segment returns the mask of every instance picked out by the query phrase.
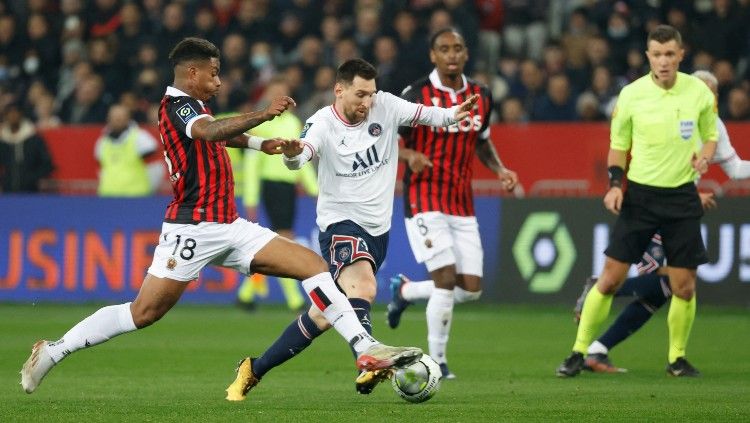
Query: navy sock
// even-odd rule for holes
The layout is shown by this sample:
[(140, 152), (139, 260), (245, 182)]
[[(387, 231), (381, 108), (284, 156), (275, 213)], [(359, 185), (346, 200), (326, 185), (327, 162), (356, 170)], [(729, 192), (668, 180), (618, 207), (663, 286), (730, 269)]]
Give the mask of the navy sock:
[(615, 321), (608, 329), (598, 340), (609, 349), (611, 349), (635, 332), (649, 320), (653, 314), (653, 309), (644, 304), (641, 300), (635, 300), (626, 306), (624, 310), (619, 314)]
[(659, 280), (660, 276), (655, 273), (649, 273), (626, 279), (625, 281), (615, 294), (617, 296), (634, 296), (640, 298), (644, 298), (656, 290), (661, 290)]
[[(372, 326), (370, 316), (371, 304), (367, 300), (360, 298), (350, 298), (349, 301), (357, 316), (360, 322), (369, 335), (373, 334), (372, 333)], [(357, 358), (357, 354), (355, 350), (350, 347), (355, 359)]]
[(275, 342), (259, 357), (253, 360), (252, 366), (254, 374), (259, 378), (275, 367), (297, 355), (310, 345), (314, 339), (322, 333), (309, 316), (307, 312), (305, 312), (292, 322)]
[(649, 273), (632, 278), (628, 278), (617, 292), (615, 296), (634, 296), (638, 298), (627, 306), (608, 329), (598, 340), (609, 349), (615, 346), (627, 338), (645, 324), (651, 317), (671, 296), (667, 277), (653, 273)]

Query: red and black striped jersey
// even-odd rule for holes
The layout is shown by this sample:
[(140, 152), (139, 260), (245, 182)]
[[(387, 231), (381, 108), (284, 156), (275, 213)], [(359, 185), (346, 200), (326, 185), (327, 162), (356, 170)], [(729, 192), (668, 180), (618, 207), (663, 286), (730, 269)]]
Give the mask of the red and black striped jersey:
[(189, 96), (173, 87), (169, 87), (161, 102), (159, 110), (159, 130), (174, 196), (166, 211), (164, 222), (193, 224), (203, 222), (231, 223), (238, 218), (234, 194), (234, 181), (230, 160), (225, 147), (226, 141), (208, 141), (192, 138), (190, 129), (196, 118), (211, 114), (211, 110), (200, 101)]
[(405, 210), (407, 218), (422, 212), (435, 211), (458, 216), (474, 216), (472, 188), (471, 184), (473, 172), (472, 163), (477, 143), (489, 142), (489, 124), (492, 101), (491, 93), (487, 87), (463, 76), (463, 88), (456, 91), (442, 85), (435, 69), (429, 76), (415, 82), (404, 90), (402, 97), (408, 101), (432, 106), (451, 107), (460, 104), (473, 94), (480, 94), (480, 99), (469, 117), (449, 127), (437, 127), (419, 126), (412, 128), (402, 127), (399, 132), (404, 140), (404, 146), (425, 154), (434, 166), (419, 173), (412, 172), (407, 166), (403, 178)]

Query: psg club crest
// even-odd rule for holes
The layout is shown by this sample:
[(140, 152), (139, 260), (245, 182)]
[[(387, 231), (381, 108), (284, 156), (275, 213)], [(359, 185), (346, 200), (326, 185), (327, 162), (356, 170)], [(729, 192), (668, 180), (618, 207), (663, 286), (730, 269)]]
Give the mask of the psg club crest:
[(687, 140), (691, 138), (694, 130), (694, 125), (695, 127), (694, 121), (690, 120), (684, 120), (680, 121), (680, 133), (681, 137), (685, 140)]
[(351, 253), (350, 249), (346, 247), (342, 247), (338, 252), (339, 260), (342, 261), (346, 261), (349, 257)]
[(380, 124), (376, 123), (372, 123), (368, 128), (368, 132), (371, 136), (376, 137), (380, 136), (382, 132), (382, 127)]

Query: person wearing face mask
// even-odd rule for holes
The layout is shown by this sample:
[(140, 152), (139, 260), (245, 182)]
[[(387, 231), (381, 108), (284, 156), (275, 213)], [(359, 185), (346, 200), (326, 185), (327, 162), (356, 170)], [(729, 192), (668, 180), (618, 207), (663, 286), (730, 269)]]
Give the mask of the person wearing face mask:
[(38, 192), (40, 188), (40, 181), (44, 178), (49, 177), (54, 168), (52, 160), (44, 140), (36, 131), (32, 122), (24, 115), (22, 107), (19, 103), (14, 102), (7, 106), (4, 113), (2, 126), (0, 126), (0, 183), (1, 191), (6, 193), (15, 192)]

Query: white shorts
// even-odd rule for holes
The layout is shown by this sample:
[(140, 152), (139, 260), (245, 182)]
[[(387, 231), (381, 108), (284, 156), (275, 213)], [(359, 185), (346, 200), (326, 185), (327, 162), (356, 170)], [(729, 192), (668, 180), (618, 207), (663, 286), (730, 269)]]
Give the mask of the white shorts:
[(208, 264), (216, 265), (234, 269), (246, 275), (251, 275), (250, 264), (257, 253), (269, 242), (278, 235), (275, 232), (239, 217), (230, 224), (210, 222), (202, 222), (198, 224), (185, 224), (163, 223), (162, 230), (152, 263), (148, 270), (153, 276), (187, 282), (197, 279), (201, 270)]
[(483, 252), (476, 217), (472, 216), (455, 216), (437, 212), (423, 212), (405, 220), (405, 225), (411, 248), (417, 262), (424, 263), (430, 272), (449, 265), (455, 265), (458, 274), (475, 275), (481, 277), (483, 273)]

